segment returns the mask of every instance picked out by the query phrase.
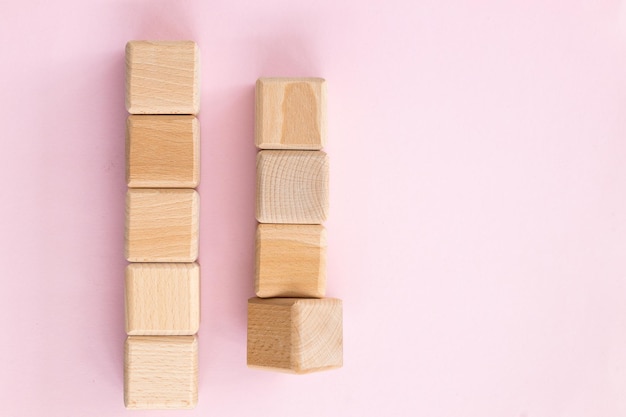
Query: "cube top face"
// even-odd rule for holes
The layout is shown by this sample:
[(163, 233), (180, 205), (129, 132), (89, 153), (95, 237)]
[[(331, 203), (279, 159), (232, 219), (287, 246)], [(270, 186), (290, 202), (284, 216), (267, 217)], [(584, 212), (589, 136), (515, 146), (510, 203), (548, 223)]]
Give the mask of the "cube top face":
[(132, 114), (197, 114), (199, 110), (200, 95), (199, 80), (199, 50), (197, 44), (192, 41), (129, 41), (126, 46), (126, 108)]
[(342, 367), (343, 362), (342, 304), (341, 300), (331, 298), (319, 299), (275, 298), (267, 299), (253, 298), (248, 301), (248, 331), (247, 360), (250, 367), (266, 368), (299, 374)]
[(326, 229), (320, 225), (264, 224), (259, 224), (257, 228), (256, 243), (256, 258), (255, 291), (257, 297), (265, 298), (270, 297), (309, 297), (320, 298), (325, 295), (326, 285), (326, 254), (327, 246)]
[(125, 406), (130, 409), (165, 409), (192, 408), (196, 405), (198, 396), (197, 379), (198, 349), (196, 336), (128, 336), (125, 346), (124, 398)]
[(327, 154), (322, 151), (280, 151), (267, 150), (257, 153), (257, 194), (256, 217), (260, 223), (317, 224), (321, 224), (328, 218), (329, 193), (328, 185), (329, 177), (329, 166)]
[(325, 146), (327, 125), (326, 112), (326, 81), (321, 78), (259, 78), (256, 84), (256, 108), (255, 141), (256, 146), (261, 149), (286, 149), (319, 150)]
[(199, 182), (200, 172), (199, 125), (198, 121), (194, 116), (150, 115), (132, 115), (127, 118), (126, 141), (126, 176), (128, 188), (196, 188)]
[(125, 254), (128, 262), (194, 262), (198, 256), (199, 198), (198, 193), (191, 189), (128, 189), (126, 200)]
[(126, 271), (126, 332), (130, 335), (192, 335), (198, 332), (200, 317), (200, 272), (199, 265), (195, 263), (134, 263), (127, 266)]

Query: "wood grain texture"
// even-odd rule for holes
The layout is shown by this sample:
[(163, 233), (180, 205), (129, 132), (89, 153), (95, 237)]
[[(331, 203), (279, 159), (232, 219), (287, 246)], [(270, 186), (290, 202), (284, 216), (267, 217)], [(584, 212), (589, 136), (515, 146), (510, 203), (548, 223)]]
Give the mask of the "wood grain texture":
[(255, 295), (262, 298), (275, 297), (310, 297), (319, 298), (324, 297), (326, 289), (326, 252), (327, 246), (326, 231), (324, 227), (319, 225), (260, 224), (257, 228), (256, 241)]
[(129, 41), (126, 46), (126, 108), (132, 114), (197, 114), (199, 110), (200, 97), (199, 78), (199, 49), (195, 42), (189, 41)]
[(125, 406), (130, 409), (190, 409), (196, 405), (198, 394), (198, 346), (196, 336), (128, 336), (125, 345), (124, 386), (124, 398)]
[(198, 255), (199, 197), (197, 191), (190, 189), (128, 189), (126, 199), (125, 255), (129, 262), (194, 262)]
[(328, 188), (329, 174), (328, 155), (322, 151), (293, 151), (265, 150), (257, 153), (257, 193), (256, 218), (261, 223), (316, 224), (320, 224), (326, 220), (328, 212), (328, 202), (329, 192)]
[(132, 115), (127, 118), (126, 141), (126, 178), (128, 187), (135, 188), (194, 188), (198, 186), (200, 175), (200, 140), (198, 120), (194, 116), (148, 115)]
[(126, 269), (125, 303), (126, 311), (126, 332), (130, 335), (192, 335), (198, 332), (200, 317), (200, 269), (198, 263), (134, 263), (128, 265)]
[(342, 300), (329, 298), (319, 299), (275, 298), (269, 299), (253, 298), (248, 301), (248, 323), (247, 360), (248, 366), (301, 374), (342, 367), (343, 359)]
[(258, 148), (265, 149), (295, 149), (318, 150), (324, 147), (326, 143), (327, 120), (326, 113), (326, 81), (321, 78), (259, 78), (256, 83), (256, 106), (255, 143)]

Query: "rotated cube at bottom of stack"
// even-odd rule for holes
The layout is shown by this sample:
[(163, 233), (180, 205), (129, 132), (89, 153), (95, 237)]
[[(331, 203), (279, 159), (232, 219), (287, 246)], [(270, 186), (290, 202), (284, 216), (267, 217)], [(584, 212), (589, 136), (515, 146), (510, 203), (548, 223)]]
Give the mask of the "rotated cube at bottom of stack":
[(300, 374), (341, 367), (343, 363), (343, 344), (342, 301), (334, 298), (314, 299), (288, 298), (273, 298), (269, 299), (251, 298), (248, 302), (248, 325), (247, 358), (248, 366), (271, 369)]

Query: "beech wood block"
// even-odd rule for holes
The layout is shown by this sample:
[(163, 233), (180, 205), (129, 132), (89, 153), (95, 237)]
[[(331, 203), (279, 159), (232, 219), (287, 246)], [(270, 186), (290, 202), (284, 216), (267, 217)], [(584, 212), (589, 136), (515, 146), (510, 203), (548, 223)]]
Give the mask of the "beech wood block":
[(132, 114), (197, 114), (199, 110), (200, 95), (199, 80), (200, 76), (199, 65), (199, 49), (194, 41), (129, 41), (126, 46), (126, 109)]
[(198, 332), (200, 317), (200, 269), (198, 263), (133, 263), (126, 266), (126, 285), (125, 289), (126, 303), (126, 332), (130, 335), (192, 335)]
[(321, 299), (278, 298), (269, 299), (253, 298), (248, 301), (247, 364), (251, 367), (256, 367), (300, 374), (341, 367), (343, 359), (342, 301), (338, 299), (327, 298)]
[(265, 150), (257, 153), (257, 193), (256, 218), (261, 223), (316, 224), (321, 224), (326, 220), (328, 212), (329, 188), (328, 190), (329, 167), (327, 154), (322, 151), (295, 151)]
[(198, 186), (200, 174), (199, 124), (197, 119), (193, 116), (151, 115), (132, 115), (127, 118), (126, 141), (126, 178), (128, 187), (135, 188), (194, 188)]
[(260, 298), (277, 297), (310, 297), (319, 298), (324, 297), (326, 289), (326, 259), (327, 241), (325, 228), (319, 225), (263, 224), (259, 224), (257, 228), (256, 241), (256, 257), (255, 294)]
[(198, 394), (197, 380), (198, 356), (198, 346), (196, 336), (129, 336), (125, 342), (124, 397), (125, 406), (130, 409), (190, 409), (196, 405)]
[(194, 262), (198, 256), (199, 197), (197, 192), (192, 189), (128, 189), (126, 199), (126, 214), (125, 251), (126, 259), (131, 262)]
[(259, 78), (256, 83), (256, 110), (255, 143), (258, 148), (265, 149), (296, 149), (319, 150), (325, 146), (326, 140), (327, 119), (326, 114), (326, 81), (321, 78)]

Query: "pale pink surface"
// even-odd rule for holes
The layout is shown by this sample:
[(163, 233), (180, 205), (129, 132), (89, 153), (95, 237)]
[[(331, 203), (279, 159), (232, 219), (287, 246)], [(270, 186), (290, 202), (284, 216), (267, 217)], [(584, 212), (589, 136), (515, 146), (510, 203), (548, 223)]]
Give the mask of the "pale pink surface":
[[(0, 177), (3, 183), (0, 216), (2, 282), (0, 313), (4, 324), (0, 349), (0, 416), (9, 416), (419, 416), (611, 417), (626, 415), (626, 15), (621, 1), (319, 1), (306, 5), (292, 1), (159, 1), (92, 1), (4, 2), (0, 5), (1, 97)], [(124, 44), (131, 39), (194, 39), (202, 51), (202, 99), (201, 262), (203, 270), (199, 406), (192, 412), (129, 412), (122, 404), (124, 160)], [(329, 146), (331, 161), (331, 208), (329, 220), (329, 295), (344, 299), (345, 365), (341, 370), (297, 377), (246, 368), (246, 299), (252, 296), (255, 162), (253, 139), (253, 84), (258, 76), (322, 76), (328, 80)]]

